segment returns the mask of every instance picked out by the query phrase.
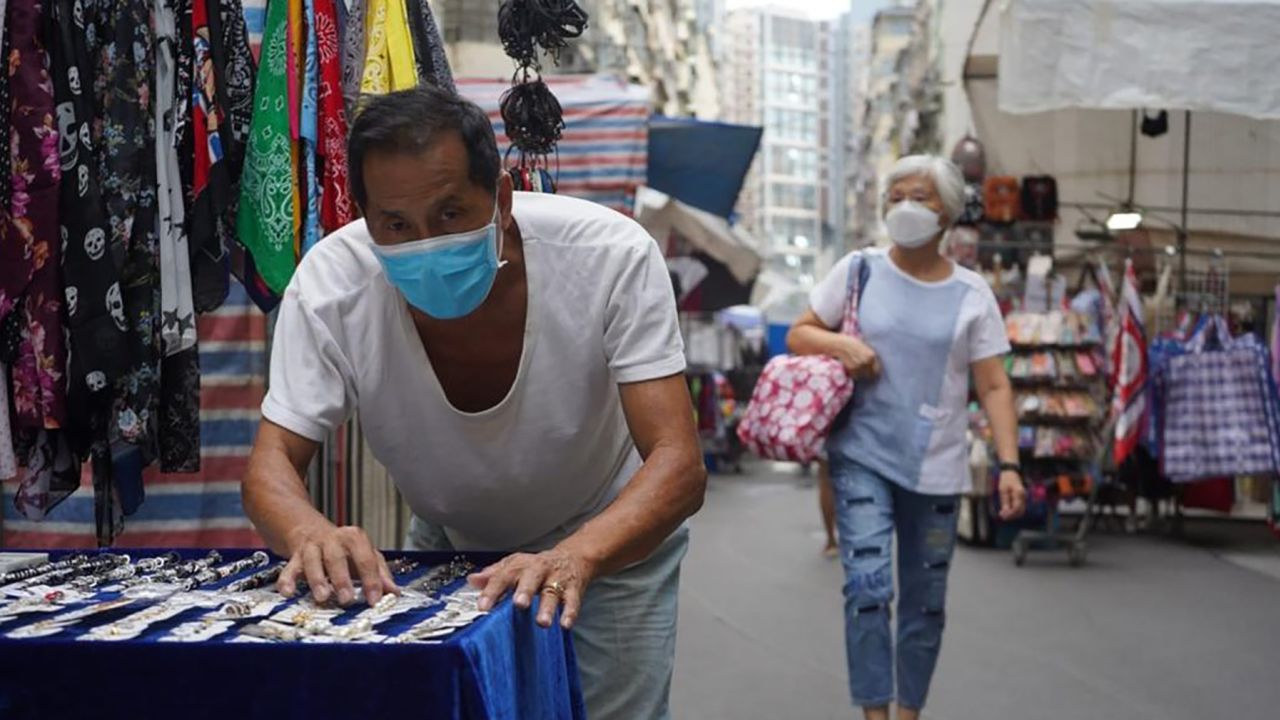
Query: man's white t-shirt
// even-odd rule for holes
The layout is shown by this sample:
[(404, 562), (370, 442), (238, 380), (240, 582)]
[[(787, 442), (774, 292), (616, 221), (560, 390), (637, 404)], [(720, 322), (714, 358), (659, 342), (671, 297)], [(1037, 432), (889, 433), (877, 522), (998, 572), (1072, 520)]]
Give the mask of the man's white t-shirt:
[(318, 442), (358, 410), (364, 434), (376, 457), (386, 466), (413, 513), (443, 528), (459, 549), (541, 549), (555, 544), (609, 505), (642, 464), (621, 406), (618, 386), (680, 374), (686, 367), (672, 284), (659, 247), (641, 226), (617, 212), (589, 202), (554, 195), (515, 193), (513, 213), (522, 237), (528, 288), (528, 306), (523, 353), (516, 378), (507, 397), (491, 409), (475, 414), (460, 412), (449, 403), (433, 371), (402, 296), (389, 282), (370, 248), (373, 242), (363, 221), (354, 222), (321, 241), (302, 261), (284, 296), (275, 330), (268, 394), (261, 409), (266, 419)]

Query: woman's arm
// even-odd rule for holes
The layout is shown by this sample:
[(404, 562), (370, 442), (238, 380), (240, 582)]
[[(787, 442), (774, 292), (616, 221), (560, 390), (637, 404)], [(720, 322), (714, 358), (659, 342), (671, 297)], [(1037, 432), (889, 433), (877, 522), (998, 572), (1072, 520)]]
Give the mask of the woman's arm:
[[(1019, 453), (1017, 439), (1017, 419), (1012, 386), (1004, 368), (1003, 356), (996, 356), (977, 361), (971, 365), (979, 400), (991, 424), (999, 461), (1003, 464), (1019, 465)], [(1000, 473), (999, 490), (1001, 501), (1000, 517), (1007, 520), (1018, 517), (1024, 512), (1026, 492), (1019, 471), (1005, 470)]]
[(795, 355), (824, 355), (834, 358), (842, 363), (851, 376), (862, 378), (876, 377), (880, 372), (879, 359), (871, 348), (859, 339), (829, 329), (811, 308), (793, 325), (787, 336), (788, 349)]

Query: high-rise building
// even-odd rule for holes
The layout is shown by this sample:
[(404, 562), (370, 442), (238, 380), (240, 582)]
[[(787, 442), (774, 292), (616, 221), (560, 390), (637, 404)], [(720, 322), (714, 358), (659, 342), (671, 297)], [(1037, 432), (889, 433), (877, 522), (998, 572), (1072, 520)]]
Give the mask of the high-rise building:
[(876, 14), (871, 27), (869, 64), (867, 69), (866, 96), (862, 104), (861, 133), (856, 151), (855, 203), (852, 212), (853, 244), (864, 244), (880, 240), (878, 217), (880, 184), (894, 163), (903, 155), (941, 151), (940, 126), (942, 103), (942, 89), (939, 76), (936, 0), (918, 0), (913, 3), (883, 9)]
[(862, 246), (860, 224), (867, 221), (857, 216), (858, 200), (865, 177), (861, 167), (863, 160), (861, 149), (866, 133), (863, 125), (870, 59), (871, 26), (854, 13), (846, 13), (841, 19), (845, 45), (844, 66), (846, 74), (845, 95), (842, 106), (842, 116), (844, 120), (844, 131), (838, 143), (839, 151), (843, 159), (844, 185), (842, 240), (841, 252), (847, 252)]
[(831, 140), (842, 125), (831, 116), (840, 93), (832, 92), (838, 55), (831, 46), (840, 36), (831, 23), (812, 20), (801, 11), (769, 7), (729, 12), (726, 63), (723, 73), (725, 116), (729, 121), (764, 126), (762, 145), (737, 208), (743, 227), (762, 241), (761, 251), (768, 267), (795, 279), (801, 285), (812, 284), (832, 257), (843, 205), (843, 172), (836, 176), (831, 169)]

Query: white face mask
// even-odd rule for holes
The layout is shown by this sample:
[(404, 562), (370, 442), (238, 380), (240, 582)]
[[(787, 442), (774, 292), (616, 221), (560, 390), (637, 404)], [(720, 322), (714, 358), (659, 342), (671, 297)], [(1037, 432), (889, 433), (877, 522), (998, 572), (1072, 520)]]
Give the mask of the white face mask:
[(885, 221), (890, 237), (894, 243), (901, 247), (910, 249), (924, 246), (941, 233), (940, 218), (938, 213), (914, 201), (903, 201), (894, 205), (886, 215)]

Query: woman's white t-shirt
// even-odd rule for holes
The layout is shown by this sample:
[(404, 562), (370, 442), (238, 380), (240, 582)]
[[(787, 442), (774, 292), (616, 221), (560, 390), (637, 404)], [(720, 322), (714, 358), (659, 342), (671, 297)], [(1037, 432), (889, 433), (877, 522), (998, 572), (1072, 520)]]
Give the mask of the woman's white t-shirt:
[(990, 286), (976, 273), (956, 265), (950, 278), (937, 282), (920, 282), (897, 267), (884, 249), (874, 249), (846, 255), (814, 289), (809, 300), (815, 313), (830, 329), (840, 328), (852, 262), (866, 263), (870, 272), (858, 307), (863, 340), (878, 354), (883, 371), (878, 379), (857, 381), (850, 410), (833, 430), (828, 443), (828, 455), (861, 465), (907, 489), (924, 494), (947, 495), (969, 491), (971, 482), (967, 467), (967, 440), (970, 367), (974, 362), (1007, 353), (1010, 349), (1002, 315)]

